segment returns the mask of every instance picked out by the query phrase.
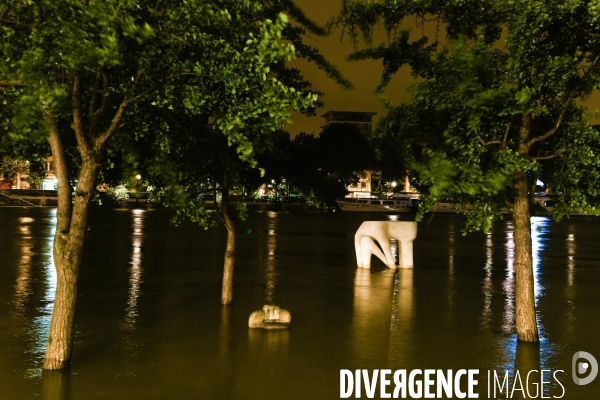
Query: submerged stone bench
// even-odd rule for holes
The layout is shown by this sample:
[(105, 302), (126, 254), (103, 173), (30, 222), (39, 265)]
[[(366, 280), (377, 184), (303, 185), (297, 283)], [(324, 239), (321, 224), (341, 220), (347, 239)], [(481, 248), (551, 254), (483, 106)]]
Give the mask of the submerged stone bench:
[(262, 309), (253, 312), (249, 318), (249, 327), (252, 328), (275, 329), (283, 329), (288, 328), (291, 321), (291, 315), (289, 311), (274, 305), (264, 305)]

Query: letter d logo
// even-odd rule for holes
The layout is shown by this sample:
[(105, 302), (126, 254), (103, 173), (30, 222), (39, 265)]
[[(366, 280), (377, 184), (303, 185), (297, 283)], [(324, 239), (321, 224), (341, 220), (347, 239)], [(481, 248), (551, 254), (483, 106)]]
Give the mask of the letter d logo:
[[(578, 385), (586, 385), (590, 383), (594, 380), (598, 373), (598, 364), (596, 359), (590, 353), (583, 351), (578, 351), (573, 355), (572, 362), (572, 374), (574, 383)], [(591, 365), (591, 370), (589, 374), (586, 378), (579, 378), (578, 375), (585, 374), (590, 367)], [(588, 362), (576, 362), (581, 358), (585, 359)]]

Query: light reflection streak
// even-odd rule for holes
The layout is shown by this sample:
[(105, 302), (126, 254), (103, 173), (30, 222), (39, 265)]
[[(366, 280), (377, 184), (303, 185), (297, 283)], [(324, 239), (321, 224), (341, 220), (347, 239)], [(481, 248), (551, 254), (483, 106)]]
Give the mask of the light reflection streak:
[(280, 358), (281, 356), (289, 351), (290, 329), (258, 329), (248, 328), (248, 334), (249, 350), (253, 357), (260, 358), (266, 356), (270, 358)]
[(574, 231), (574, 225), (569, 225), (569, 233), (566, 240), (567, 254), (567, 285), (565, 288), (565, 296), (567, 301), (566, 314), (567, 323), (566, 326), (570, 334), (573, 334), (573, 330), (575, 317), (575, 296), (576, 292), (575, 281), (575, 268), (576, 264), (575, 260), (576, 248), (576, 239)]
[(134, 331), (138, 314), (138, 300), (141, 293), (142, 272), (142, 250), (143, 232), (144, 214), (145, 210), (141, 209), (133, 209), (133, 216), (132, 252), (129, 273), (129, 288), (126, 312), (124, 326), (127, 330)]
[[(502, 369), (525, 370), (541, 369), (540, 365), (547, 363), (555, 348), (544, 334), (539, 315), (536, 319), (541, 342), (534, 344), (522, 343), (517, 341), (516, 335), (509, 336), (502, 345), (506, 359), (514, 359), (513, 365), (508, 364), (498, 367)], [(507, 222), (506, 231), (506, 241), (505, 245), (507, 266), (506, 271), (506, 277), (503, 283), (504, 292), (506, 296), (502, 330), (507, 334), (515, 333), (515, 299), (514, 286), (515, 275), (514, 271), (515, 255), (514, 228), (511, 222)], [(541, 267), (542, 253), (548, 240), (545, 236), (549, 229), (551, 219), (546, 217), (531, 217), (531, 240), (532, 268), (534, 283), (534, 294), (536, 308), (545, 288), (541, 284), (542, 265)]]
[(132, 252), (130, 260), (129, 277), (128, 283), (129, 287), (124, 319), (121, 324), (121, 328), (124, 333), (119, 346), (123, 352), (127, 357), (123, 359), (124, 368), (124, 372), (116, 375), (137, 376), (139, 367), (136, 362), (131, 359), (139, 354), (140, 342), (138, 338), (138, 318), (139, 314), (138, 305), (139, 298), (141, 295), (141, 286), (143, 274), (142, 261), (142, 251), (145, 210), (141, 209), (132, 209), (133, 220), (132, 239)]
[(390, 245), (391, 251), (394, 261), (395, 265), (398, 265), (399, 263), (399, 242), (395, 239), (390, 239)]
[[(383, 272), (372, 273), (371, 269), (357, 268), (354, 283), (354, 298), (353, 305), (354, 313), (352, 322), (353, 348), (359, 360), (367, 360), (387, 356), (387, 346), (382, 345), (389, 340), (390, 328), (390, 319), (396, 270), (387, 268)], [(375, 354), (383, 350), (382, 355)]]
[(274, 299), (277, 277), (277, 273), (275, 263), (275, 254), (277, 243), (276, 227), (277, 223), (277, 214), (274, 212), (268, 212), (267, 214), (269, 218), (268, 222), (267, 253), (266, 262), (263, 268), (263, 274), (266, 285), (265, 291), (266, 297), (266, 304), (274, 304)]
[(542, 252), (546, 246), (544, 236), (547, 232), (551, 219), (547, 217), (531, 217), (531, 229), (532, 251), (532, 262), (534, 285), (535, 306), (538, 306), (539, 299), (543, 293), (544, 287), (541, 285), (540, 280), (542, 271), (541, 268), (541, 256)]
[[(566, 241), (567, 247), (568, 260), (567, 265), (567, 282), (569, 286), (574, 286), (575, 270), (575, 259), (576, 245), (575, 234), (571, 233), (568, 236)], [(575, 228), (571, 225), (568, 229), (571, 231)]]
[[(508, 222), (506, 236), (507, 274), (503, 285), (506, 296), (506, 302), (503, 329), (505, 333), (514, 332), (515, 327), (514, 280), (515, 245), (514, 240), (514, 229), (512, 223)], [(544, 235), (547, 231), (551, 220), (546, 217), (531, 217), (531, 241), (532, 263), (532, 269), (534, 284), (534, 291), (535, 305), (537, 306), (544, 289), (540, 282), (541, 268), (541, 253), (545, 247), (545, 243)]]
[(492, 230), (486, 233), (486, 240), (485, 244), (486, 250), (486, 263), (484, 267), (485, 272), (485, 276), (483, 284), (484, 300), (484, 307), (482, 315), (482, 325), (488, 329), (492, 320), (492, 309), (491, 309), (494, 287), (492, 279), (493, 263), (493, 249)]
[(449, 224), (448, 231), (448, 292), (447, 296), (448, 306), (448, 317), (452, 319), (452, 312), (454, 304), (454, 296), (455, 274), (454, 256), (455, 252), (455, 229), (454, 222), (452, 219)]
[(414, 310), (413, 269), (398, 268), (395, 276), (394, 283), (390, 332), (388, 356), (388, 360), (390, 367), (395, 368), (406, 364), (414, 355), (410, 353), (413, 347), (412, 340)]
[[(15, 285), (15, 297), (14, 302), (15, 314), (22, 319), (26, 319), (26, 306), (29, 298), (33, 292), (31, 286), (32, 280), (31, 271), (32, 267), (31, 262), (32, 250), (33, 243), (30, 226), (19, 226), (19, 230), (21, 237), (19, 241), (19, 248), (21, 251), (21, 255), (18, 267), (18, 273)], [(22, 217), (18, 219), (21, 224), (33, 222), (32, 218)]]
[[(49, 222), (44, 246), (40, 252), (43, 261), (40, 264), (44, 266), (45, 278), (45, 290), (40, 303), (43, 304), (37, 309), (36, 316), (33, 320), (30, 332), (33, 332), (32, 345), (27, 352), (31, 354), (35, 357), (37, 362), (35, 367), (27, 370), (26, 376), (30, 378), (36, 378), (40, 377), (42, 372), (40, 367), (44, 357), (48, 338), (54, 303), (56, 288), (57, 278), (53, 255), (53, 248), (54, 236), (56, 229), (56, 209), (51, 209), (49, 215)], [(29, 262), (31, 267), (31, 258), (28, 258)]]
[(515, 316), (514, 293), (514, 269), (515, 253), (514, 232), (512, 222), (507, 222), (506, 227), (506, 239), (505, 248), (507, 265), (506, 266), (506, 276), (503, 285), (503, 289), (505, 296), (505, 305), (502, 329), (504, 333), (515, 333)]
[(41, 393), (41, 398), (45, 400), (63, 400), (70, 399), (70, 385), (71, 371), (67, 369), (63, 369), (61, 370), (43, 370), (42, 374)]
[[(248, 335), (250, 352), (255, 353), (257, 357), (267, 356), (269, 357), (284, 354), (288, 351), (289, 345), (290, 331), (287, 329), (265, 330), (248, 328)], [(275, 257), (277, 248), (277, 212), (270, 211), (266, 213), (268, 217), (267, 236), (267, 256), (261, 255), (261, 259), (266, 259), (262, 269), (265, 285), (266, 304), (275, 304), (275, 291), (278, 272), (277, 274)]]

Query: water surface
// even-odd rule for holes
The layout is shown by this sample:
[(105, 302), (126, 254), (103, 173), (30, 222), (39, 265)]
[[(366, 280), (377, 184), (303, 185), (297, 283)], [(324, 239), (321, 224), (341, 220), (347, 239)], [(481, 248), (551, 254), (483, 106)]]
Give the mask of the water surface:
[[(41, 373), (41, 369), (56, 280), (50, 252), (55, 225), (54, 208), (0, 208), (0, 399), (226, 399), (336, 399), (340, 393), (340, 369), (480, 369), (480, 398), (486, 398), (487, 371), (545, 369), (566, 371), (559, 375), (568, 399), (600, 398), (600, 377), (587, 386), (576, 386), (571, 379), (571, 356), (580, 349), (600, 357), (600, 326), (598, 292), (600, 285), (600, 219), (575, 218), (557, 223), (545, 218), (532, 219), (536, 300), (541, 338), (540, 345), (517, 344), (514, 326), (514, 245), (510, 221), (497, 222), (490, 233), (462, 236), (463, 217), (442, 214), (420, 224), (414, 247), (415, 269), (390, 271), (374, 258), (372, 270), (356, 269), (352, 235), (363, 220), (387, 220), (384, 214), (332, 213), (256, 213), (240, 225), (234, 281), (234, 306), (222, 307), (219, 303), (225, 232), (221, 229), (205, 231), (191, 224), (173, 227), (168, 210), (92, 210), (83, 261), (73, 362), (69, 372)], [(247, 329), (249, 314), (270, 302), (291, 310), (293, 326), (284, 332)], [(555, 383), (546, 386), (545, 396), (560, 395), (562, 391)]]

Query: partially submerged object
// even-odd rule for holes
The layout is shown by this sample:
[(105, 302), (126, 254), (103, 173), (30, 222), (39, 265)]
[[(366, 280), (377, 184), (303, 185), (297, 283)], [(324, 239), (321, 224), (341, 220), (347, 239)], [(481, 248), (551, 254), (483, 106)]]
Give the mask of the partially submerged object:
[(284, 329), (288, 328), (291, 321), (291, 315), (289, 311), (274, 305), (264, 305), (262, 309), (255, 311), (250, 315), (249, 322), (249, 327), (252, 328), (275, 329)]
[[(415, 222), (403, 221), (364, 221), (355, 234), (355, 248), (358, 268), (370, 268), (371, 262), (371, 255), (375, 255), (390, 268), (396, 268), (395, 261), (391, 249), (390, 239), (398, 240), (400, 253), (399, 258), (399, 266), (402, 268), (413, 268), (413, 242), (417, 234), (417, 226)], [(379, 244), (380, 248), (376, 245)]]

